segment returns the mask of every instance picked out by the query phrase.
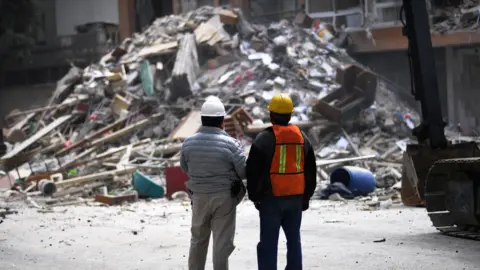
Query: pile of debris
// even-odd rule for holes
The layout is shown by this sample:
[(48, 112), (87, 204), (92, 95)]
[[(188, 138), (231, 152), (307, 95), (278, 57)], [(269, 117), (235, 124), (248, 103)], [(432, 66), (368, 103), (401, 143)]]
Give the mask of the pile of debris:
[(432, 22), (433, 26), (432, 29), (436, 32), (441, 33), (445, 33), (450, 31), (467, 30), (474, 30), (480, 28), (479, 19), (480, 1), (476, 0), (465, 0), (467, 1), (454, 1), (453, 3), (457, 4), (461, 2), (461, 4), (456, 6), (440, 7), (435, 7), (433, 11)]
[[(1, 224), (3, 223), (3, 219), (5, 219), (8, 215), (17, 214), (17, 211), (12, 209), (4, 202), (1, 202), (4, 200), (0, 200), (0, 225)], [(0, 193), (0, 199), (1, 199), (5, 198), (9, 196), (8, 192), (12, 192), (10, 191), (5, 192), (5, 194), (1, 192)]]
[(179, 153), (182, 141), (200, 128), (199, 107), (208, 96), (215, 95), (225, 102), (228, 115), (225, 121), (225, 130), (246, 145), (246, 152), (253, 136), (269, 125), (266, 104), (275, 93), (284, 92), (292, 96), (296, 107), (291, 121), (308, 131), (318, 150), (319, 175), (324, 179), (328, 179), (329, 172), (336, 166), (350, 162), (374, 170), (383, 183), (378, 186), (390, 185), (400, 179), (400, 158), (414, 121), (418, 121), (418, 117), (394, 100), (385, 99), (385, 94), (376, 93), (379, 83), (376, 76), (356, 63), (341, 50), (332, 45), (333, 36), (326, 39), (327, 28), (322, 25), (311, 28), (311, 19), (300, 13), (294, 24), (284, 20), (267, 26), (253, 25), (246, 21), (241, 11), (209, 7), (203, 7), (187, 14), (173, 15), (158, 19), (143, 33), (126, 40), (97, 63), (82, 70), (74, 66), (58, 83), (47, 106), (29, 111), (14, 111), (5, 118), (9, 125), (4, 131), (10, 149), (0, 160), (8, 169), (6, 179), (12, 179), (13, 188), (38, 208), (40, 204), (59, 205), (85, 203), (92, 196), (101, 203), (112, 204), (136, 200), (140, 197), (176, 197), (175, 192), (184, 190), (186, 177), (178, 169)]
[(16, 214), (17, 214), (17, 211), (11, 209), (11, 208), (4, 206), (6, 207), (0, 207), (0, 224), (3, 223), (3, 219), (5, 219), (7, 215)]

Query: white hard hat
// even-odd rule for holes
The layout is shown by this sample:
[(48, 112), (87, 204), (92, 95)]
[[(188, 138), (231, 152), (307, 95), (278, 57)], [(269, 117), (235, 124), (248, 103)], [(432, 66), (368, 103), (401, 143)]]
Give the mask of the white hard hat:
[(222, 102), (218, 98), (214, 97), (215, 98), (207, 98), (207, 99), (204, 103), (201, 108), (201, 116), (214, 117), (223, 117), (226, 115), (225, 108)]
[(206, 100), (207, 101), (216, 101), (221, 102), (221, 101), (217, 96), (211, 95), (207, 97)]

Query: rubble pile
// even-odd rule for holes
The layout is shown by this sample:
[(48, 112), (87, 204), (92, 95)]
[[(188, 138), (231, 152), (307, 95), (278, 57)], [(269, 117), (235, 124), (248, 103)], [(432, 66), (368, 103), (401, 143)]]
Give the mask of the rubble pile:
[[(4, 218), (5, 220), (8, 215), (17, 214), (17, 211), (8, 206), (6, 203), (2, 202), (4, 200), (0, 200), (0, 225), (1, 223), (2, 225)], [(11, 194), (8, 194), (12, 191), (7, 191), (5, 192), (0, 192), (0, 199), (6, 198)]]
[(224, 101), (228, 115), (225, 120), (225, 131), (245, 144), (246, 153), (253, 136), (269, 125), (267, 103), (275, 93), (284, 92), (291, 95), (296, 107), (291, 121), (308, 132), (318, 151), (319, 176), (326, 181), (332, 169), (340, 165), (351, 164), (370, 169), (377, 174), (378, 187), (389, 187), (398, 182), (401, 176), (400, 158), (418, 116), (395, 100), (390, 100), (374, 74), (356, 64), (345, 52), (332, 45), (334, 37), (325, 40), (326, 27), (305, 28), (287, 21), (273, 23), (268, 27), (250, 24), (243, 16), (241, 11), (209, 7), (203, 7), (186, 14), (169, 16), (157, 19), (144, 33), (134, 35), (96, 63), (84, 69), (73, 67), (57, 85), (48, 105), (34, 110), (12, 112), (5, 118), (9, 125), (4, 132), (10, 148), (0, 161), (8, 168), (7, 173), (0, 181), (10, 181), (20, 198), (26, 198), (33, 207), (41, 208), (45, 205), (64, 205), (91, 202), (90, 197), (103, 204), (115, 204), (136, 201), (139, 197), (160, 198), (183, 198), (186, 177), (178, 169), (179, 151), (183, 140), (197, 131), (200, 126), (199, 107), (208, 96), (215, 95)]
[(480, 1), (476, 0), (468, 0), (464, 1), (461, 1), (461, 4), (457, 6), (451, 6), (443, 8), (441, 7), (435, 7), (432, 18), (432, 23), (433, 25), (432, 30), (439, 33), (445, 33), (450, 31), (463, 30), (476, 30), (479, 26), (479, 17)]

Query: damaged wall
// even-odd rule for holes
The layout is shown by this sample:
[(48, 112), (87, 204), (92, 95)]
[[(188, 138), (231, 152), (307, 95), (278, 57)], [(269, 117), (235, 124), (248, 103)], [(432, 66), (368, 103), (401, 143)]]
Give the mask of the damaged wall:
[(449, 100), (451, 100), (449, 106), (452, 112), (451, 117), (455, 124), (460, 123), (463, 135), (473, 135), (478, 136), (480, 132), (480, 108), (477, 103), (480, 99), (480, 77), (477, 75), (480, 74), (480, 47), (471, 47), (469, 48), (458, 48), (452, 50), (451, 58), (452, 74), (453, 80)]
[(55, 0), (47, 0), (39, 3), (38, 8), (39, 15), (41, 19), (40, 31), (42, 36), (38, 37), (38, 41), (43, 45), (42, 43), (50, 44), (54, 42), (55, 38), (57, 37), (56, 16)]
[(108, 22), (118, 24), (119, 22), (119, 12), (117, 0), (57, 0), (55, 4), (56, 9), (57, 31), (57, 35), (71, 35), (76, 34), (75, 26), (91, 22)]
[(150, 0), (152, 4), (154, 12), (156, 17), (161, 17), (172, 14), (173, 12), (173, 1), (160, 1)]
[[(407, 55), (405, 51), (396, 51), (392, 52), (385, 52), (367, 53), (352, 55), (359, 62), (369, 67), (376, 72), (385, 77), (392, 82), (399, 85), (403, 90), (397, 90), (401, 97), (412, 106), (419, 106), (419, 103), (415, 101), (411, 94), (410, 79), (410, 74)], [(443, 114), (447, 118), (447, 88), (446, 75), (445, 52), (445, 48), (437, 48), (435, 51), (435, 58), (437, 70), (437, 75)]]
[(177, 0), (177, 1), (179, 4), (180, 8), (180, 12), (187, 12), (193, 10), (197, 8), (197, 1), (195, 0)]
[[(455, 48), (449, 47), (435, 49), (435, 56), (438, 84), (443, 116), (452, 127), (460, 124), (463, 136), (479, 136), (480, 130), (480, 112), (480, 108), (477, 103), (480, 98), (480, 64), (480, 47), (470, 47), (459, 47)], [(384, 52), (357, 54), (352, 56), (357, 60), (403, 88), (403, 90), (396, 90), (402, 94), (400, 96), (410, 104), (415, 104), (419, 105), (413, 98), (410, 93), (410, 75), (408, 65), (408, 60), (404, 51), (396, 51), (394, 52)]]

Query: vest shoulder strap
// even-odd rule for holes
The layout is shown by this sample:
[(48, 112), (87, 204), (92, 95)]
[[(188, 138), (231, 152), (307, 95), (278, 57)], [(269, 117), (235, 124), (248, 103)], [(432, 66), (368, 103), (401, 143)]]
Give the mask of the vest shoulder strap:
[(290, 124), (286, 126), (273, 125), (272, 128), (275, 135), (276, 140), (276, 144), (304, 144), (304, 138), (302, 133), (298, 127), (294, 125)]

